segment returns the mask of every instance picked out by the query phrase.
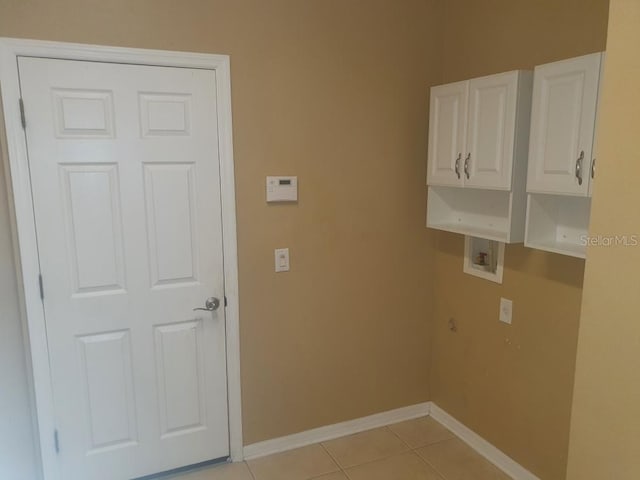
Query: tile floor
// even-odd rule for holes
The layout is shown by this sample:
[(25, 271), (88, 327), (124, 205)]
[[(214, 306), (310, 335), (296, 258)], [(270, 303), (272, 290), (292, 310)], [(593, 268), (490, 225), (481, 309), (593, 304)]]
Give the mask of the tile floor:
[(483, 458), (436, 421), (428, 417), (412, 420), (360, 433), (241, 463), (221, 465), (172, 477), (172, 480), (479, 480), (509, 480), (509, 477)]

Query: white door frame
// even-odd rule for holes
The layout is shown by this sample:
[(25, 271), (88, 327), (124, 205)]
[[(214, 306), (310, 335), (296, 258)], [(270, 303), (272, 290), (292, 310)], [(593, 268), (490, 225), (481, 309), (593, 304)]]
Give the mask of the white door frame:
[(230, 445), (230, 454), (233, 461), (240, 461), (243, 457), (240, 370), (239, 318), (236, 220), (232, 128), (230, 62), (229, 55), (219, 55), (112, 47), (4, 38), (0, 38), (0, 84), (6, 132), (8, 157), (5, 161), (9, 201), (14, 207), (13, 228), (18, 240), (15, 253), (19, 269), (19, 289), (24, 302), (23, 321), (28, 328), (28, 346), (32, 368), (39, 441), (44, 479), (59, 479), (58, 459), (55, 450), (53, 433), (55, 429), (52, 386), (50, 378), (47, 340), (43, 305), (40, 296), (38, 277), (40, 273), (32, 195), (25, 134), (22, 127), (19, 100), (21, 98), (17, 57), (21, 56), (145, 65), (208, 69), (216, 71), (216, 90), (221, 192), (225, 294), (227, 298), (226, 317), (226, 342)]

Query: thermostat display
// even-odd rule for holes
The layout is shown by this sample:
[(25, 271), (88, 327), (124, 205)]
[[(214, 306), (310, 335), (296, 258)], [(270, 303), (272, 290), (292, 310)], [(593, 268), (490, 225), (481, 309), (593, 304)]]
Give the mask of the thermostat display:
[(298, 200), (297, 185), (297, 176), (268, 176), (266, 179), (266, 196), (267, 202), (295, 202)]

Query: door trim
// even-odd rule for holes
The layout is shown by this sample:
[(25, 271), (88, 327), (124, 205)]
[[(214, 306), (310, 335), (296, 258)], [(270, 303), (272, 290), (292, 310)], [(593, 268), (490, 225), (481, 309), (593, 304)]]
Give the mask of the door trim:
[(54, 441), (55, 429), (52, 386), (49, 371), (48, 348), (43, 305), (41, 300), (38, 279), (40, 272), (26, 140), (22, 126), (19, 102), (21, 98), (17, 57), (22, 56), (144, 65), (208, 69), (216, 71), (216, 90), (220, 169), (225, 293), (227, 298), (226, 315), (226, 341), (230, 454), (232, 461), (243, 460), (240, 369), (239, 310), (234, 166), (233, 156), (230, 64), (229, 55), (221, 55), (113, 47), (20, 39), (0, 38), (0, 87), (5, 125), (8, 157), (4, 159), (9, 203), (16, 215), (12, 217), (12, 227), (17, 238), (14, 247), (18, 272), (18, 282), (23, 309), (22, 320), (29, 333), (25, 338), (28, 360), (32, 366), (32, 380), (43, 478), (47, 480), (61, 479)]

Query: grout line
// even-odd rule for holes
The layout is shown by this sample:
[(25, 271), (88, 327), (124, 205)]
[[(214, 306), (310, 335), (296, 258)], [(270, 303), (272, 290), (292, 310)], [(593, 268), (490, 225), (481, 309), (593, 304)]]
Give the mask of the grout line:
[[(415, 452), (416, 450), (424, 448), (444, 442), (458, 438), (451, 431), (451, 437), (424, 444), (413, 447), (391, 428), (391, 426), (387, 426), (387, 428), (407, 446), (410, 450)], [(422, 417), (417, 417), (420, 418)]]
[(427, 460), (420, 455), (416, 452), (414, 450), (415, 455), (423, 462), (439, 475), (443, 480), (447, 480), (447, 479), (443, 473)]
[(371, 460), (356, 464), (345, 467), (340, 467), (346, 472), (346, 470), (349, 469), (381, 461), (386, 460), (393, 457), (398, 456), (409, 453), (413, 453), (413, 450), (408, 449), (381, 457)]
[(256, 479), (255, 475), (250, 466), (248, 462), (246, 461), (244, 461), (245, 465), (246, 465), (249, 472), (253, 480), (257, 480)]
[(413, 448), (409, 445), (407, 441), (406, 441), (398, 434), (392, 429), (388, 426), (384, 427), (388, 430), (402, 442), (409, 450), (413, 450)]
[(414, 451), (425, 448), (440, 444), (449, 441), (459, 439), (455, 436), (452, 436), (452, 437), (435, 441), (430, 443), (411, 448)]
[(318, 443), (317, 443), (327, 454), (333, 461), (336, 465), (340, 471), (344, 472), (343, 468), (339, 462), (337, 460), (330, 452), (323, 443), (324, 442), (320, 442)]
[[(344, 466), (332, 455), (329, 452), (322, 442), (319, 443), (326, 450), (329, 455), (336, 463), (342, 471), (346, 474), (346, 469), (357, 467), (361, 465), (364, 465), (387, 459), (401, 454), (408, 453), (412, 451), (411, 447), (410, 447), (403, 441), (405, 445), (406, 449), (392, 454), (387, 455), (360, 463), (352, 465)], [(386, 427), (378, 427), (358, 433), (365, 433), (373, 430), (384, 429), (389, 428), (385, 426)], [(357, 433), (355, 434), (347, 435), (336, 439), (346, 438), (353, 435), (359, 434)]]
[(444, 474), (438, 469), (430, 462), (421, 456), (417, 451), (425, 448), (440, 444), (449, 441), (454, 440), (457, 438), (452, 432), (452, 436), (449, 438), (440, 440), (424, 445), (413, 448), (412, 450), (422, 461), (436, 472), (436, 474), (440, 476), (443, 480), (447, 480)]

